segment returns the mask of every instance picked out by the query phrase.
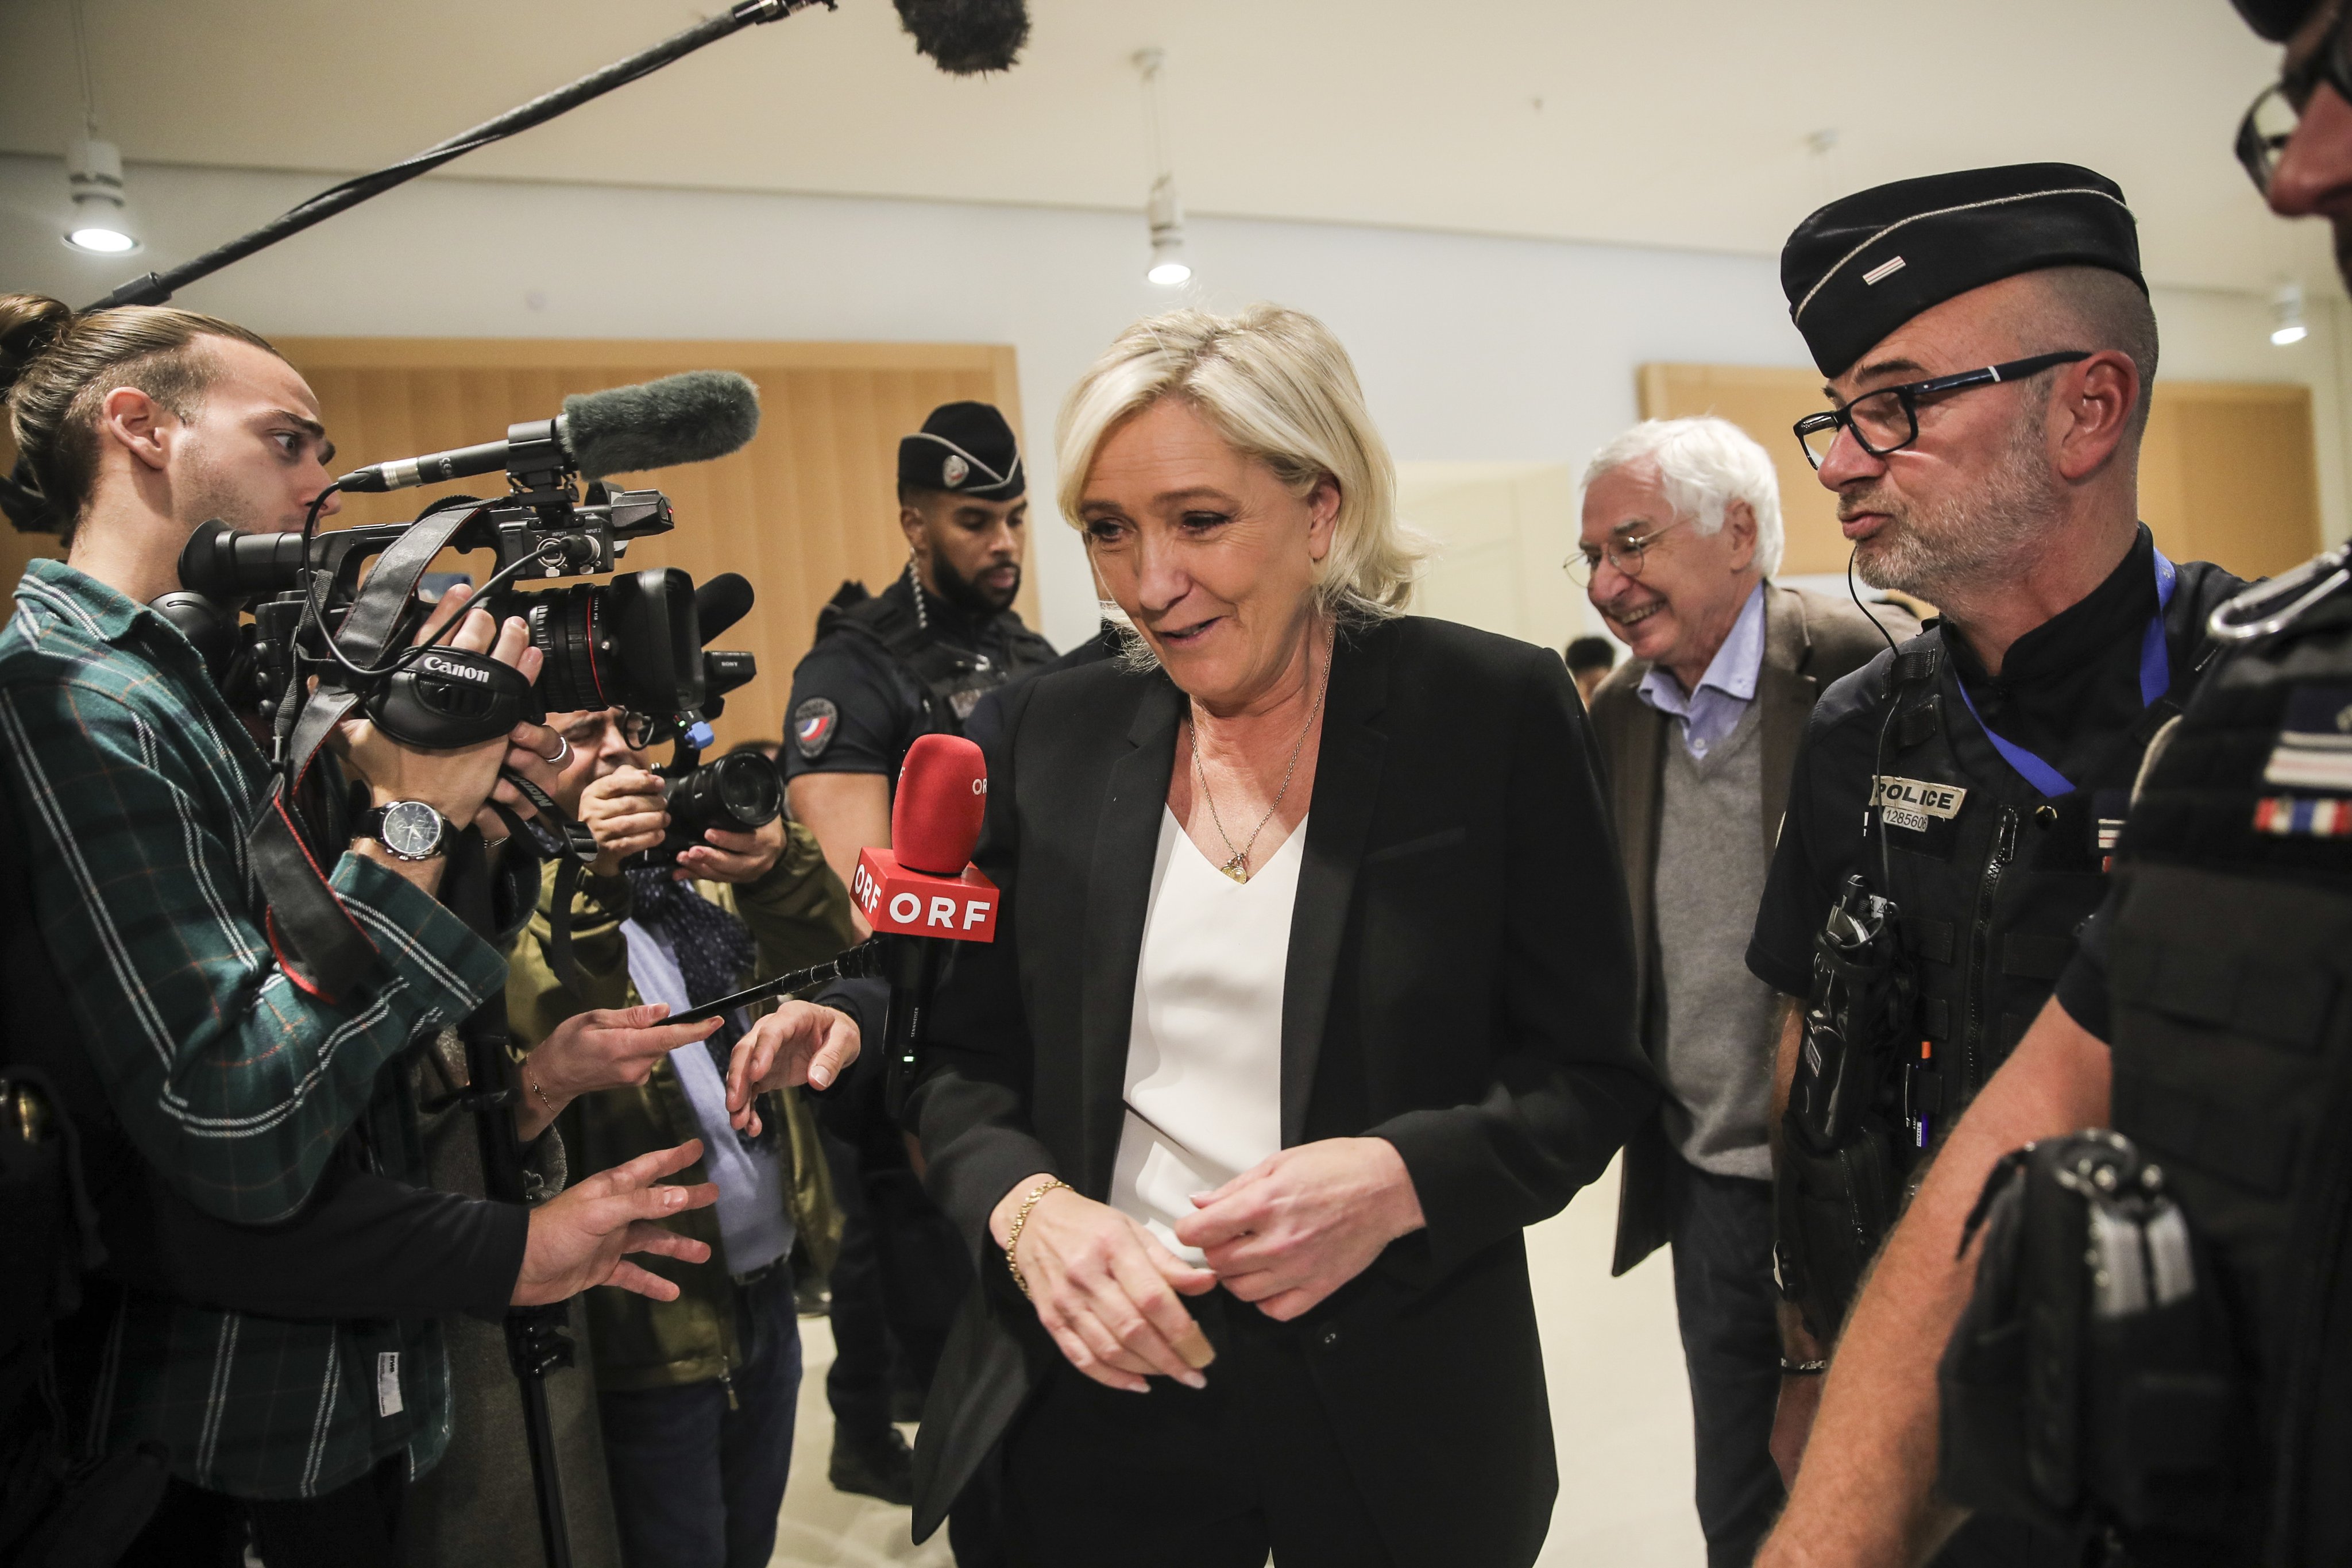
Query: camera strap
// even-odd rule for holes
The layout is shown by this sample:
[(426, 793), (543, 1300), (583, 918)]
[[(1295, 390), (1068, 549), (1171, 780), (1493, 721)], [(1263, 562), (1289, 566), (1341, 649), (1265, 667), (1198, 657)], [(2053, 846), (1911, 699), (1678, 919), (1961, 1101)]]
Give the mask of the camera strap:
[(536, 784), (514, 770), (502, 768), (502, 774), (529, 802), (537, 815), (527, 817), (494, 799), (491, 805), (511, 834), (520, 834), (538, 851), (541, 859), (557, 864), (551, 906), (547, 960), (555, 977), (578, 998), (587, 995), (587, 978), (578, 963), (572, 942), (572, 908), (584, 869), (599, 854), (593, 834), (584, 825), (566, 815), (551, 796)]
[[(303, 991), (332, 1002), (366, 977), (380, 959), (379, 951), (335, 894), (299, 817), (299, 796), (323, 744), (360, 700), (327, 672), (288, 726), (281, 719), (276, 782), (247, 835), (248, 859), (267, 903), (266, 929), (281, 968)], [(478, 509), (454, 509), (422, 519), (381, 555), (339, 630), (320, 627), (353, 661), (371, 666), (383, 658), (425, 567)]]

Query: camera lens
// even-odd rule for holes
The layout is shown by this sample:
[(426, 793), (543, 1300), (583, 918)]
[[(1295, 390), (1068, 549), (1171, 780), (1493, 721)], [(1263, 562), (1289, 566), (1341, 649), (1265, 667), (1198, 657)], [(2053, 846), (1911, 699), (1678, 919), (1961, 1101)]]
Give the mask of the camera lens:
[(543, 663), (537, 683), (544, 708), (551, 712), (567, 712), (614, 706), (615, 700), (606, 695), (603, 672), (613, 650), (604, 625), (604, 587), (600, 584), (574, 584), (568, 587), (523, 595), (530, 642), (542, 652)]
[(775, 765), (756, 752), (741, 752), (708, 763), (672, 782), (667, 791), (674, 831), (682, 829), (697, 834), (712, 827), (733, 831), (751, 831), (774, 819), (782, 810), (782, 784)]

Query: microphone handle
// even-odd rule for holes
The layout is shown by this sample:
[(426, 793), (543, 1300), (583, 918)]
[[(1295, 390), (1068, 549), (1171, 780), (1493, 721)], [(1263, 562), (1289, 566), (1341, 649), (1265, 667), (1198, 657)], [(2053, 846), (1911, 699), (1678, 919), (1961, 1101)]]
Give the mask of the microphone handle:
[(347, 492), (374, 493), (459, 479), (504, 469), (510, 448), (510, 441), (499, 440), (415, 458), (391, 461), (362, 468), (338, 481), (339, 488)]
[(936, 938), (898, 937), (886, 957), (890, 984), (883, 1041), (885, 1072), (884, 1110), (893, 1122), (900, 1121), (907, 1097), (919, 1071), (921, 1049), (927, 1037), (929, 1015), (943, 943)]
[(887, 939), (875, 935), (817, 965), (773, 978), (706, 1003), (665, 1019), (665, 1023), (694, 1022), (723, 1015), (736, 1008), (837, 980), (868, 977), (879, 973)]

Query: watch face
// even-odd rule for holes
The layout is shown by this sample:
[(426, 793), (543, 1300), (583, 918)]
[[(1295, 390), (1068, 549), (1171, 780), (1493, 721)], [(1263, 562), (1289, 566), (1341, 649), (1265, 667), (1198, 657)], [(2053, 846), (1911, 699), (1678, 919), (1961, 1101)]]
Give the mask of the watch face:
[(382, 843), (395, 855), (413, 859), (428, 858), (438, 849), (442, 834), (442, 818), (436, 809), (423, 802), (403, 801), (387, 805), (383, 813)]

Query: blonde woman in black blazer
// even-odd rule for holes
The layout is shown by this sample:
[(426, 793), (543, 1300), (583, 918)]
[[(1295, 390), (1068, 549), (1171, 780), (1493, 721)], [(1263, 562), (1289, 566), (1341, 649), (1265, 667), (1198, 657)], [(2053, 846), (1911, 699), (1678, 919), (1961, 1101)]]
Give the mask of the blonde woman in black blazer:
[[(935, 1382), (917, 1450), (918, 1537), (957, 1504), (994, 1503), (1015, 1564), (1283, 1568), (1528, 1564), (1543, 1542), (1557, 1486), (1541, 1355), (1521, 1236), (1601, 1173), (1657, 1095), (1633, 1033), (1630, 922), (1580, 702), (1556, 652), (1401, 614), (1417, 544), (1392, 517), (1392, 472), (1343, 351), (1312, 318), (1265, 306), (1232, 318), (1179, 311), (1130, 328), (1072, 394), (1062, 418), (1063, 507), (1135, 632), (1134, 657), (1042, 677), (1006, 693), (978, 864), (1005, 892), (996, 942), (957, 950), (933, 1014), (929, 1067), (909, 1101), (932, 1192), (982, 1265)], [(1129, 1055), (1145, 1017), (1204, 998), (1154, 996), (1145, 946), (1187, 935), (1147, 931), (1171, 847), (1247, 879), (1296, 853), (1296, 891), (1259, 1037), (1269, 1104), (1232, 1108), (1266, 1129), (1265, 1156), (1173, 1216), (1140, 1213), (1119, 1153), (1139, 1125)]]

